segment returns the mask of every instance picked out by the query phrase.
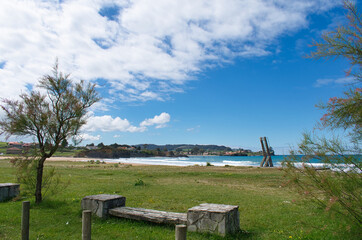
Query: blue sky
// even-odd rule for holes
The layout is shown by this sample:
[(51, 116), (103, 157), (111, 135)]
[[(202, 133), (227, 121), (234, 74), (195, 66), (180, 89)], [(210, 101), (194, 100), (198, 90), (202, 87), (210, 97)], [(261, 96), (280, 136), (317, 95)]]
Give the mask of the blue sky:
[(71, 73), (74, 80), (81, 79), (96, 83), (103, 100), (92, 108), (88, 123), (83, 129), (83, 144), (94, 142), (129, 144), (153, 143), (158, 144), (215, 144), (259, 150), (259, 137), (267, 136), (278, 154), (288, 153), (290, 147), (295, 147), (304, 131), (311, 131), (323, 113), (315, 108), (315, 104), (327, 101), (329, 97), (341, 95), (349, 79), (344, 72), (349, 66), (345, 60), (314, 60), (303, 57), (312, 50), (309, 46), (313, 40), (319, 40), (322, 32), (330, 30), (344, 21), (341, 1), (325, 0), (265, 1), (261, 0), (165, 1), (68, 0), (60, 1), (24, 1), (11, 0), (0, 3), (0, 70), (1, 97), (14, 98), (31, 86), (35, 87), (40, 76), (49, 73), (56, 57), (60, 58), (60, 68)]

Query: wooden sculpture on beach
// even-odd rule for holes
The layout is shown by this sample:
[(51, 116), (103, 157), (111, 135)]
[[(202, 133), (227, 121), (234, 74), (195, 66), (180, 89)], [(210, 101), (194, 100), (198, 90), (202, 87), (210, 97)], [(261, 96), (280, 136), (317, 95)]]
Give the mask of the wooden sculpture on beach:
[(265, 137), (260, 137), (261, 146), (262, 146), (263, 155), (263, 159), (260, 165), (260, 167), (273, 167), (273, 163), (271, 157), (270, 149), (268, 145), (267, 138)]

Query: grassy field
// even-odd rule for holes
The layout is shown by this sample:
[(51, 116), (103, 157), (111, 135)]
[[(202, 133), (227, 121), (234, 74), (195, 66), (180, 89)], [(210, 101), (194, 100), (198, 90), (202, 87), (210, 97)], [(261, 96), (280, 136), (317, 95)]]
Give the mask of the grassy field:
[[(60, 149), (52, 156), (57, 157), (72, 157), (76, 155), (78, 153), (82, 151), (83, 150), (77, 149), (71, 149), (73, 150), (65, 149)], [(0, 140), (0, 153), (6, 155), (6, 150), (7, 152), (8, 143), (6, 142), (1, 142)], [(16, 156), (16, 154), (9, 154), (11, 155), (7, 155), (8, 156)]]
[[(358, 230), (351, 227), (338, 216), (330, 215), (323, 210), (304, 203), (289, 187), (283, 187), (283, 171), (276, 169), (244, 168), (236, 167), (200, 167), (134, 166), (111, 164), (95, 164), (75, 162), (48, 162), (47, 166), (54, 166), (64, 179), (70, 180), (69, 186), (54, 196), (45, 196), (44, 202), (40, 205), (35, 205), (33, 197), (27, 198), (23, 197), (15, 201), (0, 203), (0, 239), (20, 239), (21, 202), (25, 200), (31, 200), (30, 239), (81, 239), (81, 215), (80, 202), (84, 196), (103, 193), (124, 195), (127, 199), (126, 206), (149, 208), (177, 212), (185, 212), (189, 208), (205, 202), (239, 205), (241, 233), (225, 238), (212, 235), (196, 233), (188, 233), (188, 239), (204, 240), (211, 239), (359, 239)], [(105, 220), (92, 217), (92, 239), (150, 239), (165, 240), (174, 239), (174, 227), (121, 219), (112, 218)], [(7, 160), (0, 160), (0, 182), (15, 182), (14, 170)], [(134, 183), (143, 181), (146, 185), (138, 185)]]
[(7, 145), (8, 145), (7, 142), (0, 142), (0, 153), (6, 154), (4, 153), (6, 153)]

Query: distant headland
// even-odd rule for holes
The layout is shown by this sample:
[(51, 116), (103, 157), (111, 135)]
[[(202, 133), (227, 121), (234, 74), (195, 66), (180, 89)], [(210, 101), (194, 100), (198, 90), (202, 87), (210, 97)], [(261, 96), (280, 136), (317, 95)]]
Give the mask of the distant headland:
[[(93, 158), (115, 158), (150, 157), (185, 157), (198, 155), (199, 156), (261, 156), (263, 155), (262, 151), (254, 152), (248, 149), (233, 149), (229, 147), (217, 145), (182, 144), (168, 144), (164, 145), (148, 144), (139, 144), (135, 145), (119, 144), (116, 143), (108, 145), (102, 143), (96, 144), (92, 143), (84, 146), (74, 146), (66, 144), (59, 145), (59, 152), (55, 155), (64, 156), (84, 157)], [(0, 155), (4, 154), (8, 155), (24, 153), (37, 146), (35, 143), (11, 142), (0, 142)], [(274, 155), (274, 150), (270, 148), (271, 155)]]
[[(79, 157), (113, 158), (120, 158), (143, 157), (186, 157), (190, 155), (217, 156), (259, 156), (263, 155), (262, 151), (254, 152), (248, 149), (231, 149), (230, 147), (215, 145), (182, 144), (168, 144), (164, 145), (148, 144), (129, 145), (123, 144), (121, 145), (117, 144), (105, 145), (101, 143), (97, 145), (91, 144), (86, 145), (84, 150), (80, 151), (77, 155)], [(270, 150), (272, 155), (275, 155), (272, 147)]]

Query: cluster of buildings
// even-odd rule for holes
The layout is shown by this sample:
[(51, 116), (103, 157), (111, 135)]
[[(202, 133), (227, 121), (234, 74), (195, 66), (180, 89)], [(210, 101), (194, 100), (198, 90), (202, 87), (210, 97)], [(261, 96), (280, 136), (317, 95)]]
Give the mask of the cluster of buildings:
[(27, 151), (32, 148), (36, 147), (38, 145), (35, 143), (26, 143), (12, 142), (8, 142), (7, 151), (6, 149), (6, 154), (20, 154)]

